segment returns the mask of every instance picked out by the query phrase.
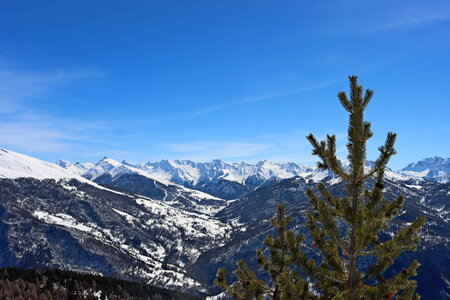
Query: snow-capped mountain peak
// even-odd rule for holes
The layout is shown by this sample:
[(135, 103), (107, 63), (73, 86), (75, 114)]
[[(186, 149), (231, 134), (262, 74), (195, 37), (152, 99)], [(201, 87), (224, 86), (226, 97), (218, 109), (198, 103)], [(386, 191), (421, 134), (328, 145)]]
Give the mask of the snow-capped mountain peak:
[(266, 180), (272, 177), (287, 178), (301, 174), (312, 170), (311, 168), (292, 163), (275, 163), (267, 161), (261, 161), (254, 164), (242, 163), (230, 163), (217, 159), (203, 163), (198, 163), (188, 160), (163, 160), (159, 162), (149, 162), (144, 165), (135, 166), (150, 173), (154, 173), (169, 180), (177, 183), (195, 185), (201, 183), (221, 180), (225, 180), (237, 182), (241, 184), (246, 184), (248, 179), (257, 185), (261, 184)]
[(441, 170), (447, 169), (450, 168), (450, 159), (448, 158), (444, 158), (436, 156), (434, 157), (426, 158), (417, 162), (412, 163), (408, 164), (405, 168), (402, 169), (402, 171), (414, 171), (418, 172), (423, 171), (428, 169)]
[(442, 183), (446, 183), (450, 181), (450, 158), (444, 158), (435, 156), (421, 160), (417, 162), (408, 164), (408, 165), (400, 171), (406, 175), (420, 178), (424, 178), (429, 180), (438, 182)]
[(54, 163), (56, 164), (66, 169), (67, 169), (74, 165), (72, 162), (65, 160), (60, 160), (62, 159), (58, 160)]
[(59, 160), (55, 162), (55, 164), (76, 174), (79, 175), (80, 175), (84, 173), (88, 170), (94, 166), (94, 164), (92, 163), (81, 163), (79, 162), (73, 163), (69, 161), (65, 160)]
[(105, 157), (90, 168), (83, 173), (82, 176), (91, 180), (95, 180), (98, 177), (107, 174), (111, 175), (112, 177), (117, 176), (123, 174), (136, 173), (143, 176), (165, 183), (169, 183), (162, 178), (157, 178), (148, 173), (134, 167), (130, 165), (121, 163), (111, 158)]

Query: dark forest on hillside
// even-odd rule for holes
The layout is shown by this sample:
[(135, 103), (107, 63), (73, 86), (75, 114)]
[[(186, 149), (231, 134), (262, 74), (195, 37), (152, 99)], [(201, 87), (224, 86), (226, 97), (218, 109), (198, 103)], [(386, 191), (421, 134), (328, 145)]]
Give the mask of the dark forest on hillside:
[(6, 300), (19, 299), (43, 300), (78, 299), (107, 299), (111, 300), (122, 299), (138, 299), (161, 300), (165, 299), (182, 300), (191, 300), (199, 299), (194, 296), (175, 291), (168, 290), (140, 283), (89, 274), (83, 274), (75, 272), (55, 269), (42, 269), (38, 270), (17, 268), (0, 268), (0, 299)]

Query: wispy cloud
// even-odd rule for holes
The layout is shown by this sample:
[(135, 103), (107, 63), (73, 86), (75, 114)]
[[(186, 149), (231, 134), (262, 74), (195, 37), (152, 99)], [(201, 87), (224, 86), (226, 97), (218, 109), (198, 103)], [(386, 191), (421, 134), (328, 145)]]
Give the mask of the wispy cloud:
[(15, 113), (22, 111), (29, 111), (29, 102), (44, 96), (53, 89), (77, 80), (102, 77), (108, 75), (104, 72), (96, 69), (76, 70), (61, 70), (39, 71), (20, 70), (0, 69), (0, 114)]
[(156, 118), (141, 120), (143, 119), (127, 120), (128, 124), (139, 126), (140, 125), (157, 124), (189, 120), (194, 119), (230, 108), (252, 103), (281, 99), (285, 97), (294, 96), (328, 87), (342, 81), (342, 79), (338, 80), (330, 80), (295, 89), (289, 91), (275, 92), (267, 94), (254, 96), (245, 97), (237, 100), (232, 100), (214, 105), (204, 107), (193, 111), (180, 113), (170, 114)]
[(410, 7), (401, 9), (387, 11), (384, 16), (380, 18), (381, 21), (376, 25), (368, 29), (366, 33), (399, 29), (405, 29), (417, 27), (434, 24), (436, 23), (450, 20), (450, 5), (446, 2), (441, 4), (436, 3), (426, 6), (415, 6), (411, 5)]
[(194, 142), (190, 143), (169, 143), (161, 145), (170, 152), (172, 156), (202, 161), (212, 160), (218, 158), (225, 159), (248, 158), (261, 155), (268, 152), (270, 145), (262, 143), (242, 142)]
[[(52, 91), (75, 84), (79, 80), (103, 77), (105, 73), (97, 70), (77, 71), (51, 71), (45, 72), (4, 70), (0, 70), (0, 146), (27, 153), (56, 153), (62, 157), (74, 156), (78, 159), (91, 159), (107, 155), (119, 159), (137, 159), (141, 160), (152, 159), (144, 155), (155, 155), (159, 150), (158, 159), (162, 153), (167, 158), (184, 158), (202, 161), (215, 159), (255, 161), (269, 158), (278, 161), (293, 160), (297, 157), (302, 157), (303, 162), (311, 150), (306, 147), (305, 132), (299, 132), (288, 134), (260, 136), (256, 138), (226, 141), (183, 141), (181, 136), (176, 136), (173, 142), (155, 145), (147, 142), (148, 134), (140, 122), (158, 123), (184, 121), (229, 108), (262, 101), (269, 101), (312, 91), (332, 85), (339, 81), (328, 81), (287, 91), (245, 98), (227, 102), (181, 115), (171, 115), (155, 120), (108, 120), (104, 118), (95, 121), (87, 120), (73, 116), (69, 120), (40, 108), (40, 103), (52, 98)], [(305, 149), (303, 154), (299, 155), (299, 149)], [(140, 151), (135, 150), (138, 143)], [(129, 148), (124, 150), (124, 145)]]
[[(290, 162), (313, 163), (317, 161), (317, 158), (311, 155), (311, 146), (305, 137), (309, 133), (302, 131), (295, 131), (281, 134), (279, 133), (268, 134), (256, 136), (245, 141), (197, 141), (166, 143), (159, 146), (165, 152), (167, 157), (173, 158), (190, 159), (198, 161), (208, 161), (214, 159), (221, 159), (229, 161), (239, 161), (254, 162), (262, 160), (269, 160), (279, 162)], [(339, 149), (345, 148), (345, 134), (339, 133), (337, 139)], [(326, 135), (321, 133), (316, 137), (320, 139)]]
[[(40, 71), (0, 69), (0, 136), (1, 146), (8, 147), (18, 151), (49, 152), (61, 152), (69, 149), (74, 142), (81, 141), (85, 143), (93, 139), (83, 134), (82, 129), (87, 126), (86, 122), (60, 119), (41, 109), (39, 104), (49, 98), (52, 90), (63, 87), (78, 80), (96, 78), (106, 76), (106, 73), (96, 69), (80, 70), (62, 70)], [(99, 124), (88, 124), (92, 128)]]
[(68, 144), (64, 142), (67, 137), (65, 133), (53, 128), (49, 128), (38, 123), (32, 122), (33, 123), (25, 122), (21, 123), (17, 122), (0, 122), (1, 126), (0, 135), (0, 139), (2, 142), (2, 146), (7, 147), (7, 148), (40, 152), (62, 152), (67, 149)]
[(200, 109), (189, 114), (189, 117), (192, 118), (207, 114), (218, 111), (237, 106), (244, 105), (250, 103), (279, 99), (281, 98), (298, 95), (330, 86), (340, 81), (338, 80), (332, 80), (314, 84), (309, 86), (288, 91), (281, 92), (263, 95), (258, 96), (254, 96), (232, 101), (227, 102), (216, 105), (211, 106)]

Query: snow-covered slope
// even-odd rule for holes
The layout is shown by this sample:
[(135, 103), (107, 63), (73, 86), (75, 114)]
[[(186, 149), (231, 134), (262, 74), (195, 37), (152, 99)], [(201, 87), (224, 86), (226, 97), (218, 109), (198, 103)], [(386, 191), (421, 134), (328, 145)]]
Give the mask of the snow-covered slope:
[[(221, 209), (227, 203), (223, 200), (200, 191), (190, 189), (170, 182), (164, 179), (155, 178), (155, 176), (144, 171), (120, 163), (110, 158), (104, 158), (96, 164), (91, 164), (92, 166), (81, 176), (71, 171), (78, 166), (65, 161), (58, 161), (59, 165), (44, 161), (8, 150), (0, 148), (0, 178), (18, 178), (23, 177), (41, 179), (75, 179), (102, 189), (97, 183), (110, 185), (131, 192), (139, 192), (139, 184), (145, 188), (152, 186), (161, 194), (161, 198), (154, 195), (142, 193), (147, 196), (153, 197), (158, 200), (163, 200), (174, 207), (187, 209), (189, 211), (201, 212), (211, 215)], [(135, 181), (136, 177), (127, 177), (124, 175), (138, 175), (141, 179), (138, 185)], [(89, 164), (84, 164), (84, 167), (89, 166)], [(97, 180), (101, 177), (102, 180)], [(117, 182), (121, 184), (114, 184)]]
[(417, 162), (408, 164), (408, 165), (400, 171), (406, 175), (420, 178), (424, 178), (429, 180), (442, 183), (446, 183), (450, 181), (450, 158), (434, 157), (430, 158), (427, 158)]
[(74, 178), (82, 181), (86, 181), (85, 179), (72, 172), (69, 170), (49, 162), (44, 161), (25, 155), (1, 148), (0, 149), (0, 178), (10, 178), (29, 177), (39, 179), (53, 179)]
[(189, 212), (150, 198), (113, 192), (107, 189), (100, 189), (91, 184), (83, 183), (76, 180), (56, 180), (28, 178), (0, 178), (0, 228), (7, 228), (0, 237), (0, 267), (15, 265), (25, 266), (29, 268), (49, 267), (76, 270), (141, 281), (168, 288), (180, 288), (201, 291), (204, 287), (187, 273), (185, 268), (197, 260), (200, 254), (210, 248), (222, 246), (229, 236), (233, 227), (209, 215)]
[[(164, 178), (126, 164), (121, 163), (110, 158), (105, 157), (83, 173), (81, 175), (85, 178), (96, 183), (134, 193), (143, 195), (157, 200), (161, 200), (175, 207), (191, 211), (205, 213), (211, 215), (215, 213), (226, 205), (226, 201), (203, 192), (185, 187), (169, 181)], [(65, 162), (69, 169), (75, 166)]]

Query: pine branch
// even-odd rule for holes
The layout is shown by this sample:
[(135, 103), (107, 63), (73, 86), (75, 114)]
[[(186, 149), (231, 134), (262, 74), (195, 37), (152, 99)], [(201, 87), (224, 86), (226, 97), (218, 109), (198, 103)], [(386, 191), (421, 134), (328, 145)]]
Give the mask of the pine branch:
[(374, 175), (375, 173), (380, 172), (384, 173), (385, 168), (391, 157), (391, 156), (396, 154), (396, 152), (394, 148), (394, 144), (396, 139), (396, 134), (389, 132), (386, 139), (385, 144), (385, 145), (378, 148), (379, 152), (380, 150), (380, 155), (369, 172), (363, 177), (363, 181), (370, 177)]
[(334, 135), (327, 135), (327, 141), (319, 141), (311, 134), (306, 137), (310, 142), (313, 147), (312, 154), (320, 157), (322, 161), (317, 164), (318, 168), (326, 170), (330, 170), (347, 182), (348, 179), (348, 174), (344, 170), (341, 165), (336, 155), (336, 139)]
[(390, 266), (394, 263), (395, 258), (401, 253), (405, 251), (415, 251), (417, 247), (419, 241), (419, 237), (416, 232), (422, 227), (426, 220), (424, 217), (418, 217), (413, 223), (403, 228), (396, 233), (393, 238), (377, 245), (370, 251), (372, 255), (377, 258), (376, 262), (370, 267), (368, 273), (377, 275), (375, 277), (380, 277), (382, 272), (386, 270)]

